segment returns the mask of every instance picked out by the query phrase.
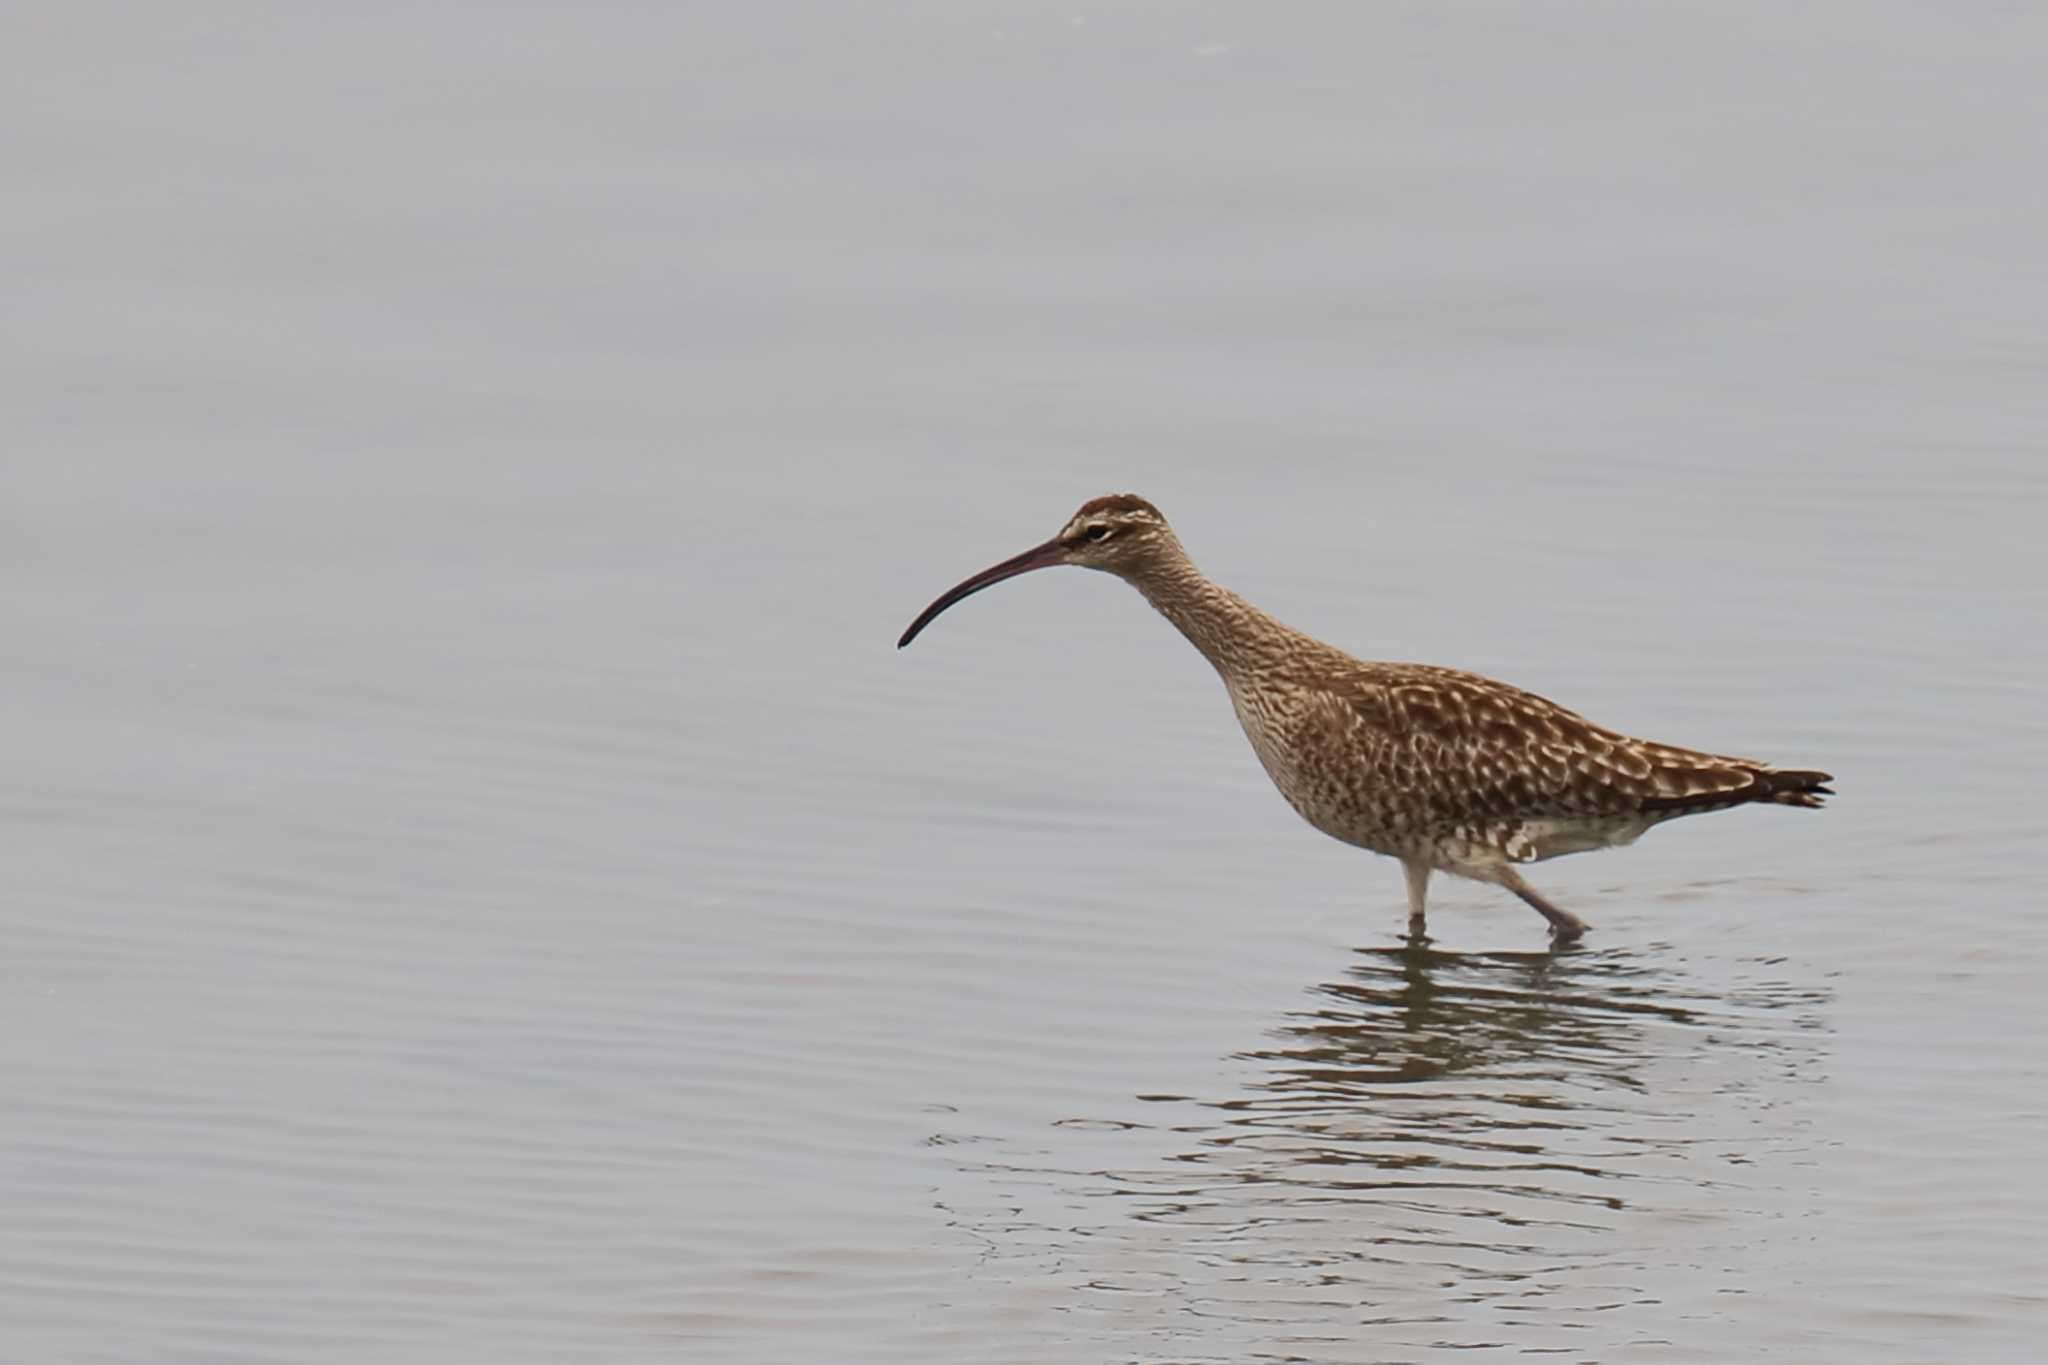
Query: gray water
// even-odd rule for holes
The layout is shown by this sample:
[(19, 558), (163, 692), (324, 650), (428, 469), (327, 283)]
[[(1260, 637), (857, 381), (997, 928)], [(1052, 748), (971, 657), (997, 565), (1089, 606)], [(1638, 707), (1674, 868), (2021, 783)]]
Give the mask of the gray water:
[[(2025, 6), (988, 5), (46, 7), (10, 22), (4, 496), (0, 1022), (0, 1359), (25, 1362), (858, 1361), (2028, 1361), (2048, 1328), (2048, 1038), (2041, 892), (2048, 317), (2048, 17)], [(1660, 829), (1628, 852), (1545, 863), (1535, 881), (1596, 926), (1580, 949), (1549, 953), (1539, 919), (1497, 890), (1440, 883), (1428, 950), (1404, 951), (1398, 869), (1303, 827), (1268, 788), (1209, 669), (1125, 587), (1095, 574), (1041, 574), (975, 597), (898, 655), (895, 634), (941, 588), (1050, 534), (1082, 498), (1129, 487), (1158, 501), (1206, 569), (1285, 620), (1365, 656), (1456, 664), (1517, 682), (1631, 733), (1834, 771), (1841, 795), (1827, 812), (1749, 809)]]

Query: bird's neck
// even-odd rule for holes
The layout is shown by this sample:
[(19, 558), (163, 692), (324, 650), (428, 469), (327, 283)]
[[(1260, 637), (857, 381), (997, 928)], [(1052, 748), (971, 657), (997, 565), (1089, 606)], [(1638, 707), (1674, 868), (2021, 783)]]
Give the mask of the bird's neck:
[(1140, 572), (1128, 575), (1130, 583), (1207, 658), (1228, 683), (1269, 666), (1295, 633), (1242, 598), (1207, 578), (1175, 542)]

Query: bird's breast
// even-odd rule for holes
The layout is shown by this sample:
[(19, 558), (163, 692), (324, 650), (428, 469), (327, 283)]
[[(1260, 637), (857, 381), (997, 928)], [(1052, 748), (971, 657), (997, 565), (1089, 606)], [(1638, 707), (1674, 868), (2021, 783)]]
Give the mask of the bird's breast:
[(1236, 715), (1256, 755), (1281, 795), (1310, 825), (1342, 841), (1382, 851), (1398, 851), (1398, 813), (1387, 807), (1388, 789), (1376, 779), (1370, 736), (1357, 735), (1345, 716), (1333, 712), (1327, 699), (1307, 689), (1270, 688), (1232, 685), (1229, 690)]

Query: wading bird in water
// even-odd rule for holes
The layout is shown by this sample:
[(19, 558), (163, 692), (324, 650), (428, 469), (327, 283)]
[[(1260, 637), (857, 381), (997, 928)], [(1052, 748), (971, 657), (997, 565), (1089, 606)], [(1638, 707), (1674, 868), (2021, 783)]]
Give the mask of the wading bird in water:
[(1540, 696), (1473, 674), (1442, 667), (1357, 660), (1274, 619), (1200, 573), (1159, 511), (1142, 497), (1119, 493), (1087, 501), (1054, 538), (957, 584), (918, 615), (897, 643), (905, 647), (942, 611), (975, 592), (1034, 569), (1068, 564), (1113, 573), (1139, 590), (1216, 668), (1258, 758), (1285, 799), (1310, 824), (1335, 839), (1399, 859), (1406, 875), (1410, 935), (1422, 936), (1428, 877), (1437, 870), (1505, 887), (1545, 917), (1560, 942), (1580, 938), (1587, 925), (1534, 890), (1518, 867), (1552, 857), (1630, 844), (1648, 829), (1673, 818), (1754, 803), (1820, 807), (1832, 776), (1635, 739), (1600, 727)]

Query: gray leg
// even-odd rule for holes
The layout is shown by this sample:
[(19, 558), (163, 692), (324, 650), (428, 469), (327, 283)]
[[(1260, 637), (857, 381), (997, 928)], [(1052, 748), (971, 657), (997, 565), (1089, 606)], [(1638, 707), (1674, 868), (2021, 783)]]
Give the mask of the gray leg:
[(1588, 925), (1573, 914), (1555, 905), (1539, 893), (1510, 868), (1502, 867), (1499, 871), (1499, 882), (1546, 918), (1550, 923), (1553, 935), (1561, 942), (1575, 941), (1585, 933)]
[(1425, 908), (1426, 890), (1431, 870), (1428, 864), (1404, 859), (1402, 863), (1405, 875), (1409, 907), (1408, 929), (1411, 936), (1422, 936), (1425, 931)]

